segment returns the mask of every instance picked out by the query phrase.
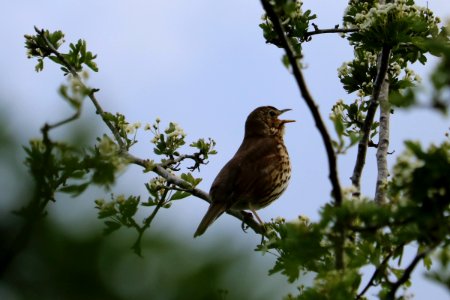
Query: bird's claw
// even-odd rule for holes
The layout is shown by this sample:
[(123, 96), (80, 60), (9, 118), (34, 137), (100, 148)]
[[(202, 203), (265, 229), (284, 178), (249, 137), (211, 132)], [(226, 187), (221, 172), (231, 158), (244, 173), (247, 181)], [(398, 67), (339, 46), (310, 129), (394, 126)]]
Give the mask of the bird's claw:
[(249, 222), (247, 221), (253, 220), (253, 214), (249, 212), (243, 211), (241, 211), (242, 217), (243, 215), (243, 220), (241, 226), (242, 230), (246, 233), (247, 233), (247, 229), (251, 227), (245, 223)]
[(241, 224), (241, 228), (245, 234), (246, 232), (247, 234), (247, 229), (250, 227), (243, 221)]

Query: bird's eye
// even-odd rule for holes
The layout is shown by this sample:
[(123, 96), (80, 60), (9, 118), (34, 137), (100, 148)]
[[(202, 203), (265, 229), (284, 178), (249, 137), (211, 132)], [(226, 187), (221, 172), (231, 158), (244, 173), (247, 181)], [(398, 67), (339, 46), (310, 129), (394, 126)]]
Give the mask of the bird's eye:
[(272, 109), (270, 112), (269, 110), (269, 114), (271, 117), (275, 117), (276, 115), (276, 114)]

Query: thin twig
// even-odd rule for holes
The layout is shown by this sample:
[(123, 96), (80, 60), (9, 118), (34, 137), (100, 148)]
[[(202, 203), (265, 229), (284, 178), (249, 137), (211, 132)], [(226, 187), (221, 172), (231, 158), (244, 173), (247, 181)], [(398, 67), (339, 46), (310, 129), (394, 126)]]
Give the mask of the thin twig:
[(312, 31), (307, 32), (305, 35), (306, 38), (311, 36), (314, 35), (330, 33), (348, 33), (355, 32), (359, 31), (359, 29), (353, 28), (354, 29), (346, 28), (332, 28), (328, 29), (316, 29)]
[(391, 287), (389, 292), (386, 296), (386, 300), (393, 300), (395, 299), (395, 295), (398, 289), (409, 280), (411, 274), (414, 270), (417, 265), (431, 250), (432, 249), (428, 249), (421, 252), (418, 252), (414, 259), (413, 259), (409, 265), (404, 271), (402, 275)]
[[(336, 155), (333, 148), (330, 136), (320, 114), (319, 110), (306, 85), (297, 57), (285, 33), (283, 25), (273, 7), (268, 0), (261, 0), (262, 5), (272, 23), (275, 30), (279, 36), (281, 45), (284, 49), (292, 67), (293, 73), (299, 87), (301, 94), (305, 101), (314, 119), (316, 127), (317, 127), (321, 135), (326, 151), (328, 160), (329, 172), (329, 176), (332, 186), (332, 193), (336, 206), (340, 206), (342, 203), (342, 194), (338, 176)], [(336, 225), (338, 234), (336, 244), (336, 265), (337, 269), (342, 269), (344, 265), (343, 258), (344, 228), (339, 221)]]
[(354, 196), (360, 196), (360, 182), (365, 162), (369, 139), (370, 139), (370, 134), (375, 114), (378, 107), (379, 101), (379, 97), (382, 85), (385, 79), (389, 64), (389, 60), (391, 51), (390, 47), (384, 46), (379, 57), (378, 70), (371, 98), (365, 120), (362, 129), (362, 137), (358, 145), (358, 150), (356, 162), (354, 168), (353, 174), (351, 178), (352, 184), (357, 190), (354, 194)]
[(137, 255), (141, 256), (141, 241), (144, 233), (146, 229), (148, 229), (151, 225), (151, 224), (157, 213), (164, 204), (169, 190), (166, 189), (153, 210), (149, 217), (144, 220), (144, 224), (141, 228), (132, 218), (132, 223), (133, 227), (137, 230), (138, 234), (138, 236), (135, 242), (132, 247), (132, 248), (135, 252)]
[(35, 31), (44, 39), (52, 53), (60, 60), (69, 71), (72, 76), (78, 80), (83, 89), (91, 91), (88, 95), (95, 108), (97, 113), (101, 116), (104, 122), (110, 130), (114, 136), (121, 149), (124, 150), (125, 148), (125, 144), (121, 137), (119, 133), (114, 127), (110, 120), (107, 119), (105, 113), (103, 109), (100, 105), (95, 96), (95, 92), (100, 91), (97, 89), (89, 89), (84, 83), (78, 73), (73, 67), (57, 49), (53, 45), (48, 39), (46, 35), (44, 29), (40, 30), (35, 26)]
[(174, 158), (169, 159), (162, 161), (160, 165), (165, 168), (169, 167), (173, 170), (176, 171), (179, 164), (181, 162), (186, 159), (190, 159), (194, 161), (194, 165), (190, 167), (186, 167), (191, 171), (195, 171), (195, 170), (200, 168), (200, 164), (208, 164), (208, 163), (205, 159), (201, 158), (202, 154), (196, 153), (194, 154), (186, 154), (180, 155)]
[(47, 122), (41, 129), (41, 131), (44, 132), (44, 131), (48, 132), (48, 131), (74, 121), (79, 118), (81, 113), (81, 109), (77, 109), (75, 113), (71, 116), (66, 119), (60, 121), (53, 124), (49, 124)]
[(391, 250), (388, 254), (378, 266), (372, 275), (367, 284), (363, 289), (357, 296), (355, 299), (358, 300), (367, 292), (370, 287), (375, 286), (374, 282), (380, 273), (385, 267), (389, 260), (395, 252), (397, 252), (400, 248), (404, 246), (403, 244), (397, 247), (393, 250)]

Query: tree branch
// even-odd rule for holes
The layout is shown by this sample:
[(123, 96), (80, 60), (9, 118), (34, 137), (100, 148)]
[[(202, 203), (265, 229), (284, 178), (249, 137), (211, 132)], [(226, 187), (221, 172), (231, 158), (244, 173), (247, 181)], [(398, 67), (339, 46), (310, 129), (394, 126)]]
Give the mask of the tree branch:
[[(293, 73), (300, 90), (301, 94), (307, 105), (314, 119), (315, 124), (319, 131), (323, 141), (326, 151), (328, 160), (329, 172), (329, 177), (332, 187), (332, 193), (336, 206), (340, 206), (342, 203), (342, 194), (337, 169), (337, 162), (336, 155), (333, 148), (330, 136), (320, 114), (319, 110), (307, 87), (298, 61), (298, 57), (292, 47), (285, 33), (283, 25), (273, 7), (268, 0), (261, 0), (262, 5), (273, 25), (274, 29), (278, 35), (280, 40), (280, 44), (284, 49), (287, 56), (292, 67)], [(344, 228), (339, 220), (336, 225), (338, 234), (336, 240), (336, 269), (342, 269), (344, 265), (343, 258)]]
[(260, 0), (273, 25), (275, 30), (279, 36), (281, 44), (285, 51), (293, 70), (293, 73), (300, 90), (301, 94), (305, 101), (314, 119), (316, 127), (317, 127), (321, 135), (327, 153), (329, 169), (329, 176), (333, 190), (332, 194), (337, 204), (340, 205), (342, 201), (342, 196), (341, 189), (337, 173), (337, 169), (336, 156), (332, 144), (330, 136), (320, 114), (319, 110), (306, 85), (301, 68), (298, 62), (297, 56), (292, 48), (288, 39), (286, 36), (284, 28), (273, 7), (268, 0)]
[(366, 156), (370, 134), (375, 114), (378, 107), (381, 88), (386, 76), (389, 64), (389, 60), (391, 51), (390, 47), (384, 46), (379, 56), (378, 65), (378, 70), (371, 98), (365, 120), (362, 129), (362, 137), (358, 144), (358, 148), (357, 159), (354, 168), (353, 174), (351, 178), (352, 183), (357, 191), (352, 195), (356, 196), (360, 196), (360, 182), (366, 158)]
[[(163, 167), (163, 164), (156, 164), (153, 170), (153, 172), (166, 179), (169, 184), (173, 184), (181, 188), (185, 191), (196, 197), (204, 200), (209, 203), (212, 203), (208, 193), (202, 190), (195, 188), (193, 188), (190, 184), (179, 177), (173, 174)], [(245, 223), (257, 233), (262, 234), (266, 231), (263, 226), (253, 219), (250, 219), (240, 212), (230, 210), (226, 212), (226, 213), (236, 218)], [(125, 157), (132, 163), (141, 166), (145, 168), (147, 167), (147, 161), (133, 156), (128, 153), (124, 153)]]
[(382, 85), (379, 98), (380, 111), (379, 132), (379, 139), (377, 151), (376, 155), (378, 171), (375, 195), (375, 202), (381, 204), (385, 202), (386, 198), (387, 180), (389, 173), (387, 162), (387, 158), (389, 145), (389, 125), (390, 115), (389, 92), (389, 83), (387, 79), (385, 79)]
[(405, 270), (402, 276), (392, 285), (390, 290), (386, 297), (387, 300), (395, 300), (395, 295), (398, 289), (399, 288), (408, 281), (412, 273), (417, 265), (431, 250), (432, 249), (428, 249), (421, 252), (418, 252), (414, 259), (413, 259), (409, 265)]
[(307, 38), (313, 35), (323, 34), (330, 33), (348, 33), (360, 31), (359, 30), (359, 29), (352, 28), (354, 29), (346, 28), (339, 28), (321, 29), (315, 28), (315, 30), (307, 32), (305, 35), (306, 39)]
[(115, 129), (113, 124), (106, 117), (106, 115), (103, 109), (100, 105), (95, 96), (95, 92), (100, 91), (97, 89), (90, 89), (86, 86), (77, 72), (73, 67), (65, 58), (53, 45), (48, 39), (46, 35), (44, 29), (40, 30), (35, 26), (35, 31), (44, 39), (52, 53), (63, 63), (72, 76), (78, 80), (83, 88), (90, 91), (88, 96), (96, 109), (96, 113), (101, 116), (104, 122), (110, 130), (114, 136), (121, 149), (124, 150), (125, 148), (125, 144), (121, 137), (120, 138), (119, 132)]
[(24, 225), (19, 230), (17, 234), (10, 244), (4, 249), (0, 255), (0, 278), (1, 278), (14, 258), (25, 248), (29, 241), (36, 224), (45, 216), (45, 208), (50, 201), (54, 201), (54, 191), (48, 188), (48, 183), (49, 177), (47, 172), (52, 150), (53, 150), (53, 143), (49, 137), (49, 131), (52, 129), (74, 120), (77, 114), (75, 115), (53, 124), (46, 123), (41, 129), (41, 132), (43, 136), (43, 142), (45, 146), (45, 151), (43, 155), (43, 163), (40, 170), (44, 176), (35, 177), (34, 195), (27, 206), (16, 212), (24, 218)]
[(374, 282), (380, 273), (385, 267), (392, 255), (402, 247), (405, 245), (401, 244), (393, 250), (391, 250), (388, 254), (383, 260), (377, 267), (367, 284), (363, 289), (357, 296), (355, 299), (358, 300), (366, 293), (371, 286), (375, 286)]
[(41, 133), (42, 131), (44, 135), (49, 133), (48, 132), (48, 131), (61, 126), (63, 125), (71, 122), (74, 121), (79, 118), (81, 113), (81, 109), (79, 108), (78, 108), (75, 113), (71, 116), (63, 120), (57, 122), (53, 124), (50, 124), (46, 123), (41, 129)]
[(146, 229), (150, 227), (153, 220), (158, 212), (164, 204), (166, 200), (167, 195), (169, 191), (170, 190), (166, 189), (163, 194), (161, 198), (156, 205), (149, 217), (148, 217), (144, 220), (144, 224), (142, 227), (137, 224), (133, 218), (133, 227), (137, 230), (138, 234), (138, 236), (135, 242), (132, 247), (136, 254), (137, 254), (142, 257), (141, 250), (141, 241), (144, 233)]
[[(126, 150), (126, 146), (118, 131), (107, 117), (105, 112), (94, 95), (99, 89), (92, 89), (87, 87), (77, 72), (58, 50), (54, 47), (45, 34), (45, 30), (39, 30), (36, 26), (35, 28), (36, 32), (44, 39), (52, 53), (60, 60), (69, 71), (72, 76), (78, 80), (82, 88), (91, 91), (91, 92), (88, 96), (92, 103), (96, 109), (97, 114), (99, 114), (104, 122), (110, 130), (118, 144), (121, 150), (121, 155), (126, 158), (132, 163), (147, 168), (148, 166), (148, 161), (133, 156)], [(168, 183), (178, 186), (188, 191), (194, 196), (210, 203), (211, 201), (208, 193), (196, 188), (193, 188), (189, 183), (169, 172), (165, 167), (167, 167), (167, 161), (166, 163), (156, 164), (152, 170), (155, 173), (166, 179)], [(240, 212), (228, 210), (226, 213), (236, 218), (245, 223), (257, 233), (264, 234), (265, 231), (262, 225), (261, 225), (253, 219), (250, 219)], [(190, 156), (185, 156), (184, 158), (191, 158), (195, 160), (195, 158)]]

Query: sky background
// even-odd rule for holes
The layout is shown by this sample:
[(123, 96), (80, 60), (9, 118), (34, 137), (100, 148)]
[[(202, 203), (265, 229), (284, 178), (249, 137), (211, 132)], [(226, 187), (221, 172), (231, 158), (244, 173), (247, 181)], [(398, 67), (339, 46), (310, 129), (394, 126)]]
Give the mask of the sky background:
[[(99, 74), (92, 71), (88, 84), (101, 90), (96, 96), (106, 111), (123, 113), (130, 122), (152, 123), (159, 116), (164, 126), (172, 120), (185, 129), (188, 143), (202, 136), (216, 139), (218, 153), (201, 171), (202, 182), (199, 187), (207, 191), (216, 174), (233, 155), (242, 141), (245, 118), (255, 107), (266, 105), (294, 109), (285, 116), (298, 121), (287, 126), (285, 141), (291, 157), (293, 172), (289, 188), (279, 200), (258, 214), (265, 220), (278, 216), (293, 220), (300, 214), (316, 221), (320, 207), (330, 200), (327, 162), (320, 136), (292, 77), (281, 63), (282, 50), (266, 44), (259, 27), (262, 11), (259, 1), (240, 0), (218, 1), (195, 0), (187, 1), (9, 1), (3, 5), (0, 15), (0, 33), (2, 37), (0, 64), (3, 75), (0, 79), (0, 109), (10, 131), (15, 132), (22, 143), (39, 135), (39, 128), (46, 122), (54, 122), (72, 113), (55, 91), (64, 80), (58, 68), (48, 61), (42, 73), (34, 72), (35, 61), (26, 59), (23, 34), (34, 34), (33, 26), (53, 30), (63, 30), (67, 43), (85, 38), (89, 50), (98, 55)], [(333, 132), (328, 116), (332, 106), (338, 99), (353, 100), (353, 95), (347, 95), (339, 83), (336, 70), (345, 61), (352, 60), (352, 49), (345, 40), (334, 34), (313, 36), (312, 41), (304, 45), (304, 74), (312, 95), (318, 104), (329, 130)], [(229, 239), (230, 244), (251, 252), (259, 239), (257, 235), (241, 233), (239, 221), (229, 216), (222, 217), (200, 238), (192, 241), (192, 235), (207, 208), (206, 202), (191, 197), (160, 213), (155, 230), (169, 228), (185, 241), (202, 247), (218, 237)], [(391, 120), (391, 137), (390, 150), (396, 153), (388, 158), (391, 166), (397, 154), (402, 153), (404, 139), (421, 140), (424, 145), (442, 141), (450, 120), (427, 109), (410, 111), (396, 111)], [(73, 229), (72, 223), (86, 216), (95, 218), (93, 198), (105, 196), (103, 191), (92, 191), (81, 201), (60, 201), (50, 206), (50, 216), (71, 234), (92, 230), (92, 222)], [(304, 1), (304, 8), (312, 10), (319, 18), (313, 21), (321, 28), (330, 28), (341, 23), (346, 1)], [(120, 178), (114, 193), (146, 194), (144, 183), (151, 175), (132, 165)], [(370, 196), (374, 193), (375, 173), (375, 151), (370, 148), (363, 179), (363, 193)], [(90, 103), (86, 100), (80, 128), (101, 135), (105, 129), (96, 118)], [(445, 291), (424, 280), (410, 290), (419, 298), (445, 299)], [(339, 157), (341, 186), (349, 186), (356, 151), (349, 151), (347, 155)], [(142, 158), (152, 158), (152, 147), (148, 133), (141, 132), (138, 136), (140, 141), (131, 153)], [(428, 6), (446, 21), (450, 15), (450, 7), (447, 0), (428, 1)], [(431, 59), (429, 65), (414, 67), (426, 84), (427, 75), (436, 63)], [(16, 207), (7, 192), (0, 204), (2, 211)], [(11, 189), (18, 185), (2, 175), (0, 184)], [(269, 268), (274, 258), (261, 257), (255, 259)], [(67, 131), (57, 129), (53, 136), (64, 136)], [(416, 270), (413, 277), (422, 279), (421, 270)], [(416, 3), (426, 5), (425, 0)], [(19, 150), (18, 157), (24, 157)]]

